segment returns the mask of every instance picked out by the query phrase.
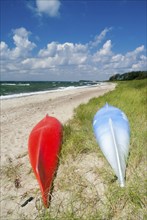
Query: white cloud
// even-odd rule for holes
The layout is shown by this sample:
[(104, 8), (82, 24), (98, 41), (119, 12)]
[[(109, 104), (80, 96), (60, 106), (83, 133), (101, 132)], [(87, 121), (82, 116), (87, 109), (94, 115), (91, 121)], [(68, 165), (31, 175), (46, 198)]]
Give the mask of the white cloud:
[(47, 48), (46, 48), (39, 51), (38, 56), (41, 57), (46, 58), (44, 57), (54, 60), (56, 65), (64, 65), (73, 64), (77, 65), (80, 63), (81, 63), (85, 62), (87, 55), (87, 50), (86, 46), (85, 46), (81, 44), (75, 44), (67, 42), (63, 44), (60, 44), (56, 42), (53, 42), (49, 44), (48, 43)]
[(55, 17), (59, 15), (59, 11), (61, 4), (59, 0), (36, 0), (37, 11), (39, 15), (46, 14), (51, 17)]
[(111, 44), (111, 40), (108, 40), (103, 46), (101, 50), (100, 48), (99, 54), (102, 55), (110, 55), (112, 53), (111, 50), (112, 45)]
[(1, 43), (0, 41), (0, 54), (2, 58), (3, 56), (3, 59), (8, 57), (10, 52), (10, 51), (7, 44), (6, 43), (2, 41)]
[(138, 55), (139, 53), (144, 51), (144, 45), (141, 46), (137, 48), (133, 51), (127, 53), (126, 56), (129, 57)]
[(112, 27), (108, 28), (105, 28), (100, 34), (95, 36), (94, 40), (89, 42), (89, 46), (92, 47), (96, 47), (103, 41), (106, 36), (107, 33), (112, 30)]
[(133, 64), (132, 67), (132, 71), (135, 70), (133, 71), (138, 70), (139, 70), (143, 68), (143, 69), (147, 70), (147, 57), (146, 57), (143, 55), (141, 55), (139, 61)]
[(29, 52), (32, 51), (33, 48), (36, 47), (35, 43), (31, 42), (28, 38), (30, 34), (25, 28), (22, 27), (14, 30), (13, 31), (13, 39), (15, 47), (11, 49), (7, 47), (9, 46), (4, 42), (1, 42), (1, 56), (6, 58), (9, 59), (14, 59), (22, 57), (28, 56)]
[(10, 52), (12, 52), (11, 55), (13, 57), (17, 57), (24, 56), (28, 55), (29, 51), (33, 51), (31, 50), (36, 46), (35, 43), (32, 42), (28, 40), (28, 38), (30, 34), (30, 32), (26, 32), (28, 31), (24, 28), (20, 28), (13, 31), (14, 33), (14, 37), (13, 35), (14, 44), (17, 46)]
[(21, 74), (23, 74), (23, 80), (29, 77), (32, 79), (47, 80), (67, 80), (90, 79), (100, 79), (98, 80), (107, 79), (111, 75), (115, 73), (122, 73), (127, 71), (138, 70), (145, 70), (146, 68), (147, 58), (144, 54), (145, 50), (143, 44), (132, 51), (129, 51), (125, 54), (118, 53), (114, 53), (111, 40), (106, 40), (97, 51), (94, 51), (90, 44), (78, 44), (70, 42), (61, 43), (57, 42), (51, 42), (47, 44), (45, 48), (40, 49), (35, 56), (31, 53), (34, 47), (36, 46), (34, 42), (30, 41), (29, 38), (31, 33), (22, 27), (13, 31), (13, 39), (15, 47), (11, 49), (3, 40), (0, 44), (1, 60), (1, 79), (7, 79), (13, 80), (12, 76), (15, 76), (14, 80), (18, 78), (21, 78)]
[(97, 52), (93, 54), (93, 58), (92, 59), (96, 66), (96, 63), (99, 63), (99, 65), (104, 63), (109, 62), (110, 59), (112, 55), (113, 54), (111, 50), (112, 46), (111, 44), (111, 40), (107, 40), (109, 41), (106, 41), (102, 47), (103, 48), (100, 48)]
[(40, 57), (45, 57), (49, 56), (50, 57), (54, 57), (56, 55), (57, 47), (57, 43), (56, 42), (52, 42), (48, 44), (46, 49), (41, 49), (38, 54)]
[(67, 42), (63, 44), (60, 44), (56, 42), (53, 42), (49, 44), (48, 43), (47, 48), (42, 49), (38, 52), (38, 56), (37, 58), (27, 59), (22, 61), (23, 66), (24, 65), (28, 65), (30, 69), (31, 67), (34, 69), (41, 68), (45, 69), (46, 68), (54, 68), (58, 66), (65, 66), (84, 64), (87, 58), (87, 50), (85, 46), (80, 44), (75, 44)]
[(112, 55), (112, 60), (113, 64), (115, 62), (120, 62), (124, 61), (124, 56), (120, 54), (118, 54), (113, 56)]
[(109, 60), (109, 61), (105, 66), (106, 69), (110, 69), (111, 70), (115, 73), (122, 73), (127, 71), (146, 70), (147, 66), (146, 65), (146, 61), (147, 57), (145, 57), (142, 53), (144, 50), (144, 46), (139, 46), (141, 47), (137, 47), (135, 50), (127, 52), (125, 55), (119, 54), (113, 54)]

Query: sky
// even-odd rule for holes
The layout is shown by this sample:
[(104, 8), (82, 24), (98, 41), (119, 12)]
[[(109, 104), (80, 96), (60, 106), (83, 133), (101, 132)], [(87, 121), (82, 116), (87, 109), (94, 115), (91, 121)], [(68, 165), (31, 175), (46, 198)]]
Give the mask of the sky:
[(0, 0), (1, 13), (0, 44), (1, 65), (0, 78), (3, 81), (21, 81), (39, 80), (46, 81), (52, 80), (67, 81), (90, 80), (107, 80), (111, 76), (118, 73), (121, 74), (130, 71), (147, 70), (147, 52), (146, 48), (147, 44), (147, 0), (116, 0), (112, 1), (108, 0), (35, 0)]

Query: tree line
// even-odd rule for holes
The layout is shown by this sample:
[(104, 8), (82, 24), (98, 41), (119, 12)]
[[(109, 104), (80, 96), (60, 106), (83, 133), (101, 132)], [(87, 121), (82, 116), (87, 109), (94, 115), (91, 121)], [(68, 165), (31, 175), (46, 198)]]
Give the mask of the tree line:
[(121, 80), (119, 81), (124, 80), (135, 80), (133, 79), (137, 80), (147, 78), (147, 71), (131, 71), (133, 72), (128, 72), (121, 74), (116, 74), (110, 77), (109, 80), (110, 81), (112, 81)]

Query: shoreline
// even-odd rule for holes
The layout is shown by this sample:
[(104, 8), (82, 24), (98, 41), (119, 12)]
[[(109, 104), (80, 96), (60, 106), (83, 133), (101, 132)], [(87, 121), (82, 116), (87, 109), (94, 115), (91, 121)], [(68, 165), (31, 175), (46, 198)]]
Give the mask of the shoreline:
[(54, 89), (46, 90), (42, 90), (34, 92), (30, 92), (18, 93), (6, 95), (2, 95), (0, 96), (0, 100), (4, 100), (11, 99), (20, 98), (36, 95), (41, 95), (49, 93), (62, 92), (72, 90), (82, 89), (94, 87), (100, 86), (104, 86), (106, 83), (107, 82), (102, 82), (97, 84), (91, 85), (75, 86), (61, 87)]
[[(35, 208), (35, 201), (30, 202), (27, 206), (22, 209), (21, 205), (25, 200), (25, 195), (28, 194), (29, 196), (34, 195), (38, 186), (37, 182), (31, 170), (31, 166), (29, 162), (28, 153), (28, 148), (27, 143), (29, 135), (33, 127), (47, 114), (51, 116), (55, 117), (63, 124), (67, 123), (73, 116), (74, 112), (74, 109), (83, 103), (87, 103), (91, 98), (102, 96), (106, 93), (115, 89), (116, 84), (112, 83), (105, 83), (107, 84), (97, 86), (78, 89), (68, 90), (43, 94), (34, 95), (30, 96), (12, 99), (1, 100), (1, 168), (2, 172), (1, 189), (1, 219), (20, 219), (19, 214), (25, 213), (29, 216), (33, 216), (37, 211)], [(20, 181), (20, 188), (16, 188), (15, 182), (18, 178)], [(12, 171), (10, 176), (9, 169)], [(7, 214), (11, 212), (11, 215)], [(13, 216), (12, 218), (9, 216)]]

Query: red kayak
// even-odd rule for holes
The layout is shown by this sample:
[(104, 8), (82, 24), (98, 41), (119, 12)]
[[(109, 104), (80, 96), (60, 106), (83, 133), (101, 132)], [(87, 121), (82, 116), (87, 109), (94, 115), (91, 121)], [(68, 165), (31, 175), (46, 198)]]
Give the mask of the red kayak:
[(28, 147), (30, 162), (38, 182), (40, 186), (41, 191), (44, 204), (47, 208), (49, 205), (49, 200), (48, 195), (51, 189), (52, 183), (57, 169), (58, 163), (58, 158), (60, 150), (62, 139), (62, 126), (61, 124), (56, 118), (46, 115), (46, 117), (41, 120), (33, 129), (30, 134), (28, 143)]

